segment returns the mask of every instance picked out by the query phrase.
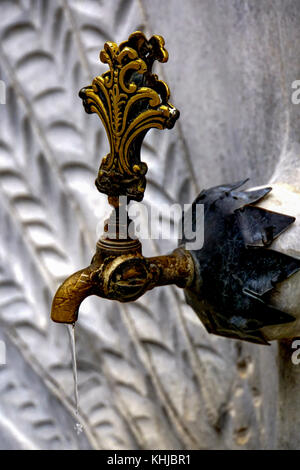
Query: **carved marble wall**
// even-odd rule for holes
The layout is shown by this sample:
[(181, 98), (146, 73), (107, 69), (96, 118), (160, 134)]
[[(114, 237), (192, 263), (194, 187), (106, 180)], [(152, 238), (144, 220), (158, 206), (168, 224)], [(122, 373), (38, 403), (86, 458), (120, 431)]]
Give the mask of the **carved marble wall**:
[[(252, 186), (267, 183), (288, 146), (297, 144), (299, 111), (290, 104), (291, 82), (300, 78), (299, 63), (300, 5), (298, 0), (167, 0), (0, 0), (0, 79), (6, 83), (6, 104), (0, 104), (0, 339), (6, 343), (6, 365), (0, 365), (0, 448), (19, 449), (252, 449), (279, 447), (277, 343), (267, 348), (208, 335), (178, 289), (167, 287), (150, 292), (137, 302), (126, 305), (94, 298), (84, 301), (76, 328), (81, 422), (85, 431), (76, 434), (70, 346), (66, 326), (52, 324), (49, 318), (51, 300), (57, 286), (69, 274), (89, 263), (98, 235), (95, 228), (107, 213), (105, 198), (96, 191), (94, 181), (101, 157), (107, 153), (106, 135), (97, 117), (85, 115), (78, 90), (106, 69), (97, 58), (105, 40), (122, 41), (139, 28), (149, 35), (156, 33), (164, 36), (170, 57), (168, 63), (157, 69), (171, 87), (173, 104), (181, 111), (181, 118), (172, 131), (151, 131), (141, 152), (150, 169), (145, 201), (149, 205), (191, 202), (201, 188), (250, 177)], [(145, 255), (165, 252), (173, 247), (171, 243), (153, 240), (145, 245)]]

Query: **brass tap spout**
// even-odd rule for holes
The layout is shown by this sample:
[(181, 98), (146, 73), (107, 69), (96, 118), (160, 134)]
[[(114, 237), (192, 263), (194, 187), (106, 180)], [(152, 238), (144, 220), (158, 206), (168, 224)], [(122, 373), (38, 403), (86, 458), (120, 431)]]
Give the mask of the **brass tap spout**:
[(60, 286), (53, 300), (51, 316), (53, 321), (61, 323), (76, 323), (78, 316), (78, 312), (80, 305), (85, 298), (91, 295), (96, 295), (100, 297), (123, 302), (133, 301), (142, 296), (146, 291), (158, 286), (174, 284), (180, 287), (189, 287), (194, 279), (194, 264), (191, 256), (188, 251), (179, 248), (169, 255), (147, 258), (142, 256), (140, 243), (136, 240), (130, 240), (114, 242), (107, 239), (100, 239), (97, 245), (97, 250), (90, 266), (72, 275)]
[(94, 283), (92, 279), (92, 272), (93, 274), (92, 265), (86, 268), (76, 272), (67, 278), (59, 288), (56, 293), (52, 303), (51, 315), (51, 319), (56, 322), (61, 323), (71, 324), (76, 322), (78, 317), (78, 312), (80, 305), (85, 298), (93, 294)]

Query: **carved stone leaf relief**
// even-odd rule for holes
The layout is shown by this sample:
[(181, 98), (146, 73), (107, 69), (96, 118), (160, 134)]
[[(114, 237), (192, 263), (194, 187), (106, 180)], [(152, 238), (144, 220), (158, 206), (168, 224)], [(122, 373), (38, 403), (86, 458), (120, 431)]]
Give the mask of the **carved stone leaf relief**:
[[(181, 76), (182, 59), (168, 43), (168, 30), (171, 37), (172, 13), (168, 27), (153, 22), (154, 6), (135, 0), (104, 2), (89, 0), (18, 0), (1, 2), (0, 77), (7, 85), (6, 105), (0, 107), (0, 333), (7, 345), (7, 366), (0, 366), (0, 448), (75, 449), (158, 449), (259, 448), (273, 445), (274, 437), (270, 429), (277, 390), (275, 377), (270, 373), (271, 388), (266, 391), (264, 370), (273, 366), (275, 345), (270, 353), (253, 346), (208, 335), (191, 309), (185, 304), (182, 293), (174, 288), (164, 287), (148, 293), (139, 301), (126, 305), (91, 297), (83, 304), (76, 330), (80, 407), (80, 421), (85, 430), (77, 436), (70, 347), (66, 327), (50, 322), (51, 300), (57, 286), (66, 276), (89, 263), (98, 235), (96, 229), (107, 213), (105, 198), (97, 192), (94, 183), (101, 157), (107, 153), (108, 146), (104, 130), (97, 118), (86, 115), (78, 95), (79, 89), (105, 70), (98, 56), (105, 40), (122, 41), (135, 30), (164, 35), (172, 64)], [(219, 172), (208, 159), (199, 161), (199, 148), (187, 146), (188, 135), (183, 136), (183, 123), (170, 131), (149, 133), (142, 150), (142, 155), (149, 168), (145, 202), (148, 206), (191, 202), (203, 183), (198, 177), (200, 165), (211, 180), (219, 178)], [(192, 103), (184, 102), (185, 85), (179, 79), (168, 75), (171, 69), (165, 69), (172, 91), (172, 80), (177, 83), (171, 100), (177, 105), (177, 93), (183, 122)], [(174, 241), (151, 240), (145, 243), (144, 254), (153, 256), (174, 248)], [(229, 158), (224, 154), (218, 162), (226, 168), (226, 180), (236, 177)], [(199, 64), (185, 64), (185, 73), (205, 64), (205, 53), (199, 47)], [(197, 122), (193, 132), (197, 133), (202, 122)], [(215, 147), (222, 141), (216, 137)], [(198, 26), (193, 23), (192, 35)]]

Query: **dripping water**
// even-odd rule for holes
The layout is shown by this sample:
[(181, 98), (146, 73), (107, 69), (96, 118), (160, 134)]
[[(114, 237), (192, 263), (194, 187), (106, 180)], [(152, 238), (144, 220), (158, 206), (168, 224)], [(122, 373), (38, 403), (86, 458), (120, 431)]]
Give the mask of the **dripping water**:
[(67, 325), (70, 341), (71, 349), (72, 360), (73, 372), (74, 388), (75, 408), (75, 412), (77, 420), (78, 420), (75, 425), (74, 428), (76, 430), (77, 434), (79, 434), (83, 431), (83, 427), (81, 423), (79, 421), (79, 406), (78, 383), (77, 366), (76, 355), (75, 332), (75, 323), (74, 323), (70, 325)]

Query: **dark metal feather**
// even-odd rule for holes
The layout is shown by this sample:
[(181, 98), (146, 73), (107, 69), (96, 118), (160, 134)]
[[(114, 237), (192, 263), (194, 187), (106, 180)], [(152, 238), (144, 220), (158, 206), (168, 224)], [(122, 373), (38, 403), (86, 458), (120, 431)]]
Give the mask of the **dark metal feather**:
[(269, 246), (282, 232), (286, 230), (288, 226), (294, 222), (295, 218), (291, 216), (284, 215), (249, 205), (250, 206), (245, 206), (237, 212), (238, 221), (244, 238), (245, 245), (250, 246)]

